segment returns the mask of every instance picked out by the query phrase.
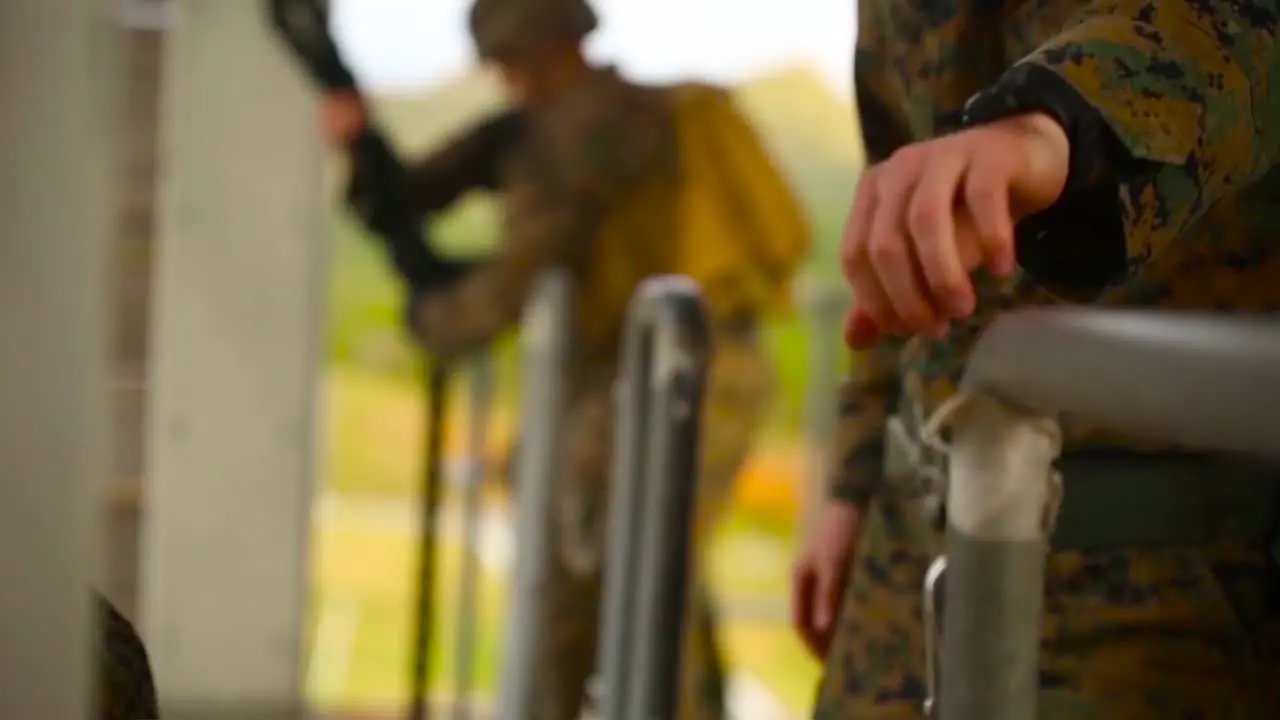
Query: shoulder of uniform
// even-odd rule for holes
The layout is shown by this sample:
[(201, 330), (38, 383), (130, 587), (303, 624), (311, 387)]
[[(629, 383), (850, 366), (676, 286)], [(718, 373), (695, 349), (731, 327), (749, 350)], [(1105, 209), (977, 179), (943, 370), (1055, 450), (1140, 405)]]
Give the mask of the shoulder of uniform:
[(548, 124), (539, 140), (546, 144), (546, 157), (558, 165), (563, 176), (572, 184), (578, 186), (612, 186), (638, 178), (672, 145), (673, 128), (670, 110), (664, 96), (653, 88), (629, 83), (598, 89), (594, 103), (582, 106), (580, 112), (559, 116), (556, 122)]

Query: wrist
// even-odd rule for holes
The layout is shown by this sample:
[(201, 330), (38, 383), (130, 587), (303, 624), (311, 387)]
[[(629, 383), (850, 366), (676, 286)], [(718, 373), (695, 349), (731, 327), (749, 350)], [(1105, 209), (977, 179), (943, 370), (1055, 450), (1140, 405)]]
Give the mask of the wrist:
[(1038, 140), (1046, 141), (1040, 149), (1065, 155), (1067, 171), (1061, 195), (1065, 197), (1097, 185), (1108, 173), (1109, 129), (1095, 109), (1065, 80), (1052, 71), (1031, 63), (1022, 63), (1008, 70), (994, 85), (970, 98), (964, 109), (964, 126), (970, 127), (1019, 118)]

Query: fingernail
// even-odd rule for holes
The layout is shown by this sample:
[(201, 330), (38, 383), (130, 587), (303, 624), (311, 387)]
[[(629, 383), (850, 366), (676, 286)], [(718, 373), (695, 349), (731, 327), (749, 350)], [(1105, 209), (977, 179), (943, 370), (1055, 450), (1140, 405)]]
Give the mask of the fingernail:
[(856, 350), (865, 349), (875, 344), (880, 336), (880, 331), (876, 322), (866, 314), (856, 311), (850, 315), (846, 324), (845, 335), (846, 344)]

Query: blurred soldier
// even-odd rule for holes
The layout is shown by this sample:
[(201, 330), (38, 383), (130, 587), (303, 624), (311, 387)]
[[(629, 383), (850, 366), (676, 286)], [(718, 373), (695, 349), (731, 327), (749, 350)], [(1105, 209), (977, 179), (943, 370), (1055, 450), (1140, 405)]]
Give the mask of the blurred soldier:
[[(846, 232), (843, 261), (859, 307), (847, 334), (859, 353), (856, 373), (843, 391), (843, 430), (830, 498), (796, 564), (794, 604), (797, 626), (814, 651), (827, 660), (815, 718), (919, 718), (926, 685), (920, 594), (925, 568), (941, 547), (938, 477), (946, 473), (944, 448), (919, 447), (919, 421), (952, 392), (969, 344), (1000, 307), (1070, 300), (1120, 305), (1274, 311), (1280, 303), (1280, 255), (1274, 251), (1277, 134), (1280, 118), (1269, 91), (1278, 19), (1276, 3), (1125, 0), (1107, 3), (943, 4), (862, 0), (855, 82), (869, 159), (877, 164), (863, 176)], [(1069, 428), (1061, 468), (1075, 527), (1057, 529), (1048, 565), (1040, 706), (1041, 718), (1255, 718), (1279, 716), (1280, 594), (1267, 542), (1273, 535), (1276, 501), (1273, 479), (1250, 467), (1186, 453), (1130, 450), (1084, 428)], [(898, 427), (915, 462), (911, 469), (887, 463), (886, 426)]]
[[(621, 334), (629, 300), (644, 277), (669, 273), (690, 275), (703, 287), (712, 322), (715, 347), (706, 399), (695, 542), (699, 550), (729, 496), (732, 481), (746, 457), (766, 401), (769, 371), (757, 343), (757, 319), (788, 294), (789, 278), (808, 249), (808, 233), (799, 207), (725, 91), (708, 86), (644, 87), (628, 82), (612, 68), (589, 65), (581, 45), (598, 21), (584, 0), (475, 0), (469, 23), (480, 58), (496, 66), (516, 109), (490, 118), (410, 170), (419, 213), (442, 209), (468, 188), (498, 189), (506, 210), (499, 256), (455, 282), (416, 289), (412, 323), (417, 336), (435, 353), (451, 357), (479, 348), (516, 323), (538, 275), (553, 267), (568, 269), (576, 288), (576, 339), (562, 442), (552, 579), (547, 582), (548, 639), (537, 701), (524, 717), (540, 720), (576, 720), (595, 657), (614, 407), (611, 390), (617, 376)], [(723, 681), (706, 585), (695, 580), (686, 646), (681, 718), (723, 718)], [(336, 144), (356, 136), (366, 120), (356, 98), (335, 96), (326, 103), (325, 130)]]

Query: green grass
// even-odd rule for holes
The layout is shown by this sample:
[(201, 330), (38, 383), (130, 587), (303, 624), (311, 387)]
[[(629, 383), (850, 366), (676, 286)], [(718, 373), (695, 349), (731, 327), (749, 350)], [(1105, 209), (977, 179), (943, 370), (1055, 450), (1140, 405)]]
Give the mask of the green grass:
[[(330, 707), (385, 707), (401, 703), (408, 696), (414, 631), (416, 544), (414, 535), (378, 532), (366, 528), (332, 530), (320, 533), (315, 592), (317, 611), (333, 603), (344, 603), (355, 608), (359, 618), (346, 674), (338, 687), (313, 685), (309, 690), (316, 701)], [(458, 610), (456, 591), (460, 558), (457, 547), (445, 545), (442, 549), (432, 627), (431, 688), (443, 693), (452, 690), (455, 671), (454, 641)], [(499, 648), (505, 615), (505, 579), (486, 574), (482, 579), (476, 618), (477, 636), (473, 683), (479, 697), (491, 696), (496, 687)]]
[[(346, 673), (337, 686), (311, 685), (312, 698), (325, 707), (370, 708), (394, 707), (403, 703), (408, 694), (410, 661), (413, 639), (413, 579), (416, 569), (416, 539), (410, 534), (363, 527), (328, 529), (319, 533), (315, 577), (315, 607), (319, 610), (339, 601), (357, 609), (359, 619)], [(818, 666), (804, 651), (785, 622), (735, 621), (731, 616), (721, 623), (723, 648), (731, 666), (750, 672), (798, 714), (807, 710), (817, 678)], [(788, 548), (767, 533), (742, 533), (729, 529), (720, 535), (712, 554), (712, 578), (717, 596), (731, 603), (736, 599), (785, 598)], [(487, 574), (483, 579), (477, 617), (478, 632), (473, 679), (477, 699), (491, 700), (496, 689), (507, 598), (506, 578)], [(449, 694), (454, 679), (454, 627), (458, 609), (453, 589), (457, 586), (459, 562), (457, 548), (445, 545), (440, 572), (433, 629), (435, 640), (431, 675), (433, 692)]]
[[(406, 698), (412, 629), (415, 535), (389, 525), (340, 523), (322, 528), (317, 537), (315, 583), (317, 609), (341, 602), (357, 609), (359, 618), (348, 672), (337, 687), (312, 687), (313, 697), (326, 704), (353, 707), (397, 707)], [(327, 376), (329, 434), (326, 488), (354, 496), (378, 496), (410, 503), (417, 486), (422, 405), (414, 387), (394, 377), (337, 365)], [(765, 601), (781, 607), (787, 595), (788, 568), (794, 545), (793, 520), (733, 506), (710, 553), (710, 579), (717, 596), (730, 605)], [(749, 671), (799, 714), (807, 709), (817, 677), (817, 665), (807, 657), (781, 614), (770, 622), (736, 621), (730, 616), (722, 625), (724, 649), (734, 666)], [(506, 577), (487, 576), (477, 623), (482, 630), (477, 647), (476, 688), (483, 698), (493, 695), (505, 616)], [(432, 664), (433, 687), (447, 692), (454, 674), (452, 640), (456, 598), (444, 589), (456, 587), (458, 559), (456, 549), (445, 548), (434, 628), (437, 649)]]

